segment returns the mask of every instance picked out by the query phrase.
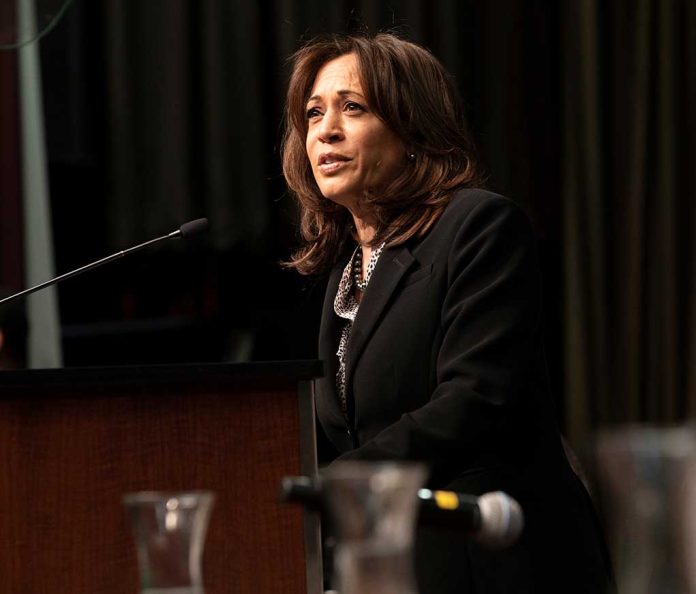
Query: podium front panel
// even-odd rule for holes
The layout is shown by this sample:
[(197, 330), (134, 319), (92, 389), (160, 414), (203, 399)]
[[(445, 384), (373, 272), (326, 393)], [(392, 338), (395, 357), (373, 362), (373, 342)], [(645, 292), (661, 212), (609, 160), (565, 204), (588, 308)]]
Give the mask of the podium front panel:
[(139, 591), (138, 570), (134, 542), (122, 502), (124, 493), (147, 490), (211, 490), (216, 496), (205, 545), (203, 571), (206, 594), (304, 593), (315, 589), (317, 566), (307, 571), (305, 556), (318, 540), (300, 509), (278, 503), (280, 478), (310, 471), (315, 460), (311, 378), (321, 373), (319, 363), (305, 364), (227, 365), (169, 367), (9, 372), (0, 377), (0, 592), (71, 594), (133, 594)]

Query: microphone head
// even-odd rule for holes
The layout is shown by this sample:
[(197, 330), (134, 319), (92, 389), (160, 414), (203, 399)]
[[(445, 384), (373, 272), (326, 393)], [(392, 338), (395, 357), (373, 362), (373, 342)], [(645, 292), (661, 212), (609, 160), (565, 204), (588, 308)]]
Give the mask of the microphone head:
[(476, 540), (488, 548), (495, 549), (503, 549), (515, 543), (519, 537), (524, 527), (524, 516), (519, 503), (502, 491), (497, 491), (484, 494), (478, 500), (481, 517), (481, 527), (476, 536)]
[(298, 503), (302, 504), (308, 509), (315, 511), (321, 510), (323, 504), (321, 487), (315, 480), (307, 476), (286, 476), (282, 478), (281, 485), (280, 501), (288, 503)]
[(204, 232), (208, 227), (208, 218), (201, 218), (199, 219), (193, 220), (185, 223), (181, 225), (179, 230), (181, 238), (189, 238), (200, 233)]

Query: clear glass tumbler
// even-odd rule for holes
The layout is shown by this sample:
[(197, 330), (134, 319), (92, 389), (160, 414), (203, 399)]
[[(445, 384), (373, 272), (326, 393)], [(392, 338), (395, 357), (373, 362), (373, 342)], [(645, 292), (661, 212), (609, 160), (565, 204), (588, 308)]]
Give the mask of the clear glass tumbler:
[(604, 504), (619, 594), (696, 594), (696, 432), (693, 427), (660, 428), (645, 426), (631, 426), (604, 431), (598, 436), (597, 447), (598, 476)]
[(203, 594), (201, 560), (209, 517), (214, 499), (213, 493), (205, 491), (177, 492), (153, 492), (130, 493), (124, 496), (123, 501), (131, 522), (137, 549), (141, 588), (141, 594)]
[(336, 589), (342, 594), (416, 594), (417, 590), (413, 569), (413, 540), (417, 510), (417, 493), (428, 475), (424, 466), (414, 464), (345, 462), (333, 464), (323, 475), (323, 483), (336, 539), (335, 568)]

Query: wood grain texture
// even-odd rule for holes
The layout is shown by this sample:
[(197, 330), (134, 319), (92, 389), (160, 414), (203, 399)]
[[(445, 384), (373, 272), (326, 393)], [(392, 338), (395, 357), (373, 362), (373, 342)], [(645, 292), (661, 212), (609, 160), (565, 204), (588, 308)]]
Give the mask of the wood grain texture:
[(303, 529), (300, 510), (277, 503), (281, 476), (300, 473), (296, 382), (276, 378), (268, 386), (253, 378), (237, 381), (141, 385), (88, 385), (44, 387), (43, 394), (16, 389), (16, 396), (4, 390), (0, 399), (0, 592), (35, 594), (136, 594), (139, 590), (134, 543), (121, 498), (125, 493), (142, 490), (212, 490), (217, 494), (205, 546), (203, 571), (206, 593), (305, 593)]

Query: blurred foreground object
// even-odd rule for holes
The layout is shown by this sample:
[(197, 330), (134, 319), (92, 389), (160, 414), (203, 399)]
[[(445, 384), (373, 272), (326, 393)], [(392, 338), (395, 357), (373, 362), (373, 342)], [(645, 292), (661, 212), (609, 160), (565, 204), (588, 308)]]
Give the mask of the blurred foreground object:
[(417, 590), (413, 568), (413, 544), (417, 506), (415, 494), (428, 477), (424, 466), (412, 464), (346, 462), (332, 464), (323, 475), (323, 486), (336, 539), (335, 566), (336, 589), (343, 594), (416, 594)]
[(214, 494), (204, 491), (178, 492), (139, 492), (126, 495), (123, 501), (131, 520), (137, 548), (141, 587), (141, 594), (204, 594), (201, 567), (201, 561), (208, 521), (214, 500)]
[(621, 594), (696, 594), (696, 433), (694, 427), (659, 428), (651, 427), (629, 426), (601, 432), (597, 441), (598, 478), (606, 506), (605, 510), (616, 572), (618, 589)]
[[(468, 534), (470, 538), (489, 549), (502, 549), (513, 545), (519, 538), (524, 527), (524, 515), (518, 502), (502, 491), (490, 492), (477, 496), (442, 490), (432, 490), (423, 488), (417, 491), (417, 524), (456, 529)], [(311, 510), (330, 514), (330, 507), (321, 478), (299, 477), (284, 477), (281, 487), (281, 499), (286, 502), (299, 503)]]
[(413, 542), (416, 524), (457, 529), (490, 550), (505, 548), (515, 543), (521, 534), (524, 523), (522, 511), (518, 503), (503, 492), (487, 493), (479, 497), (447, 491), (432, 491), (421, 487), (427, 476), (425, 467), (413, 464), (353, 462), (335, 462), (319, 477), (284, 477), (280, 496), (284, 501), (299, 503), (312, 510), (321, 511), (328, 523), (330, 536), (335, 538), (334, 584), (342, 594), (401, 593), (417, 593), (413, 570)]

